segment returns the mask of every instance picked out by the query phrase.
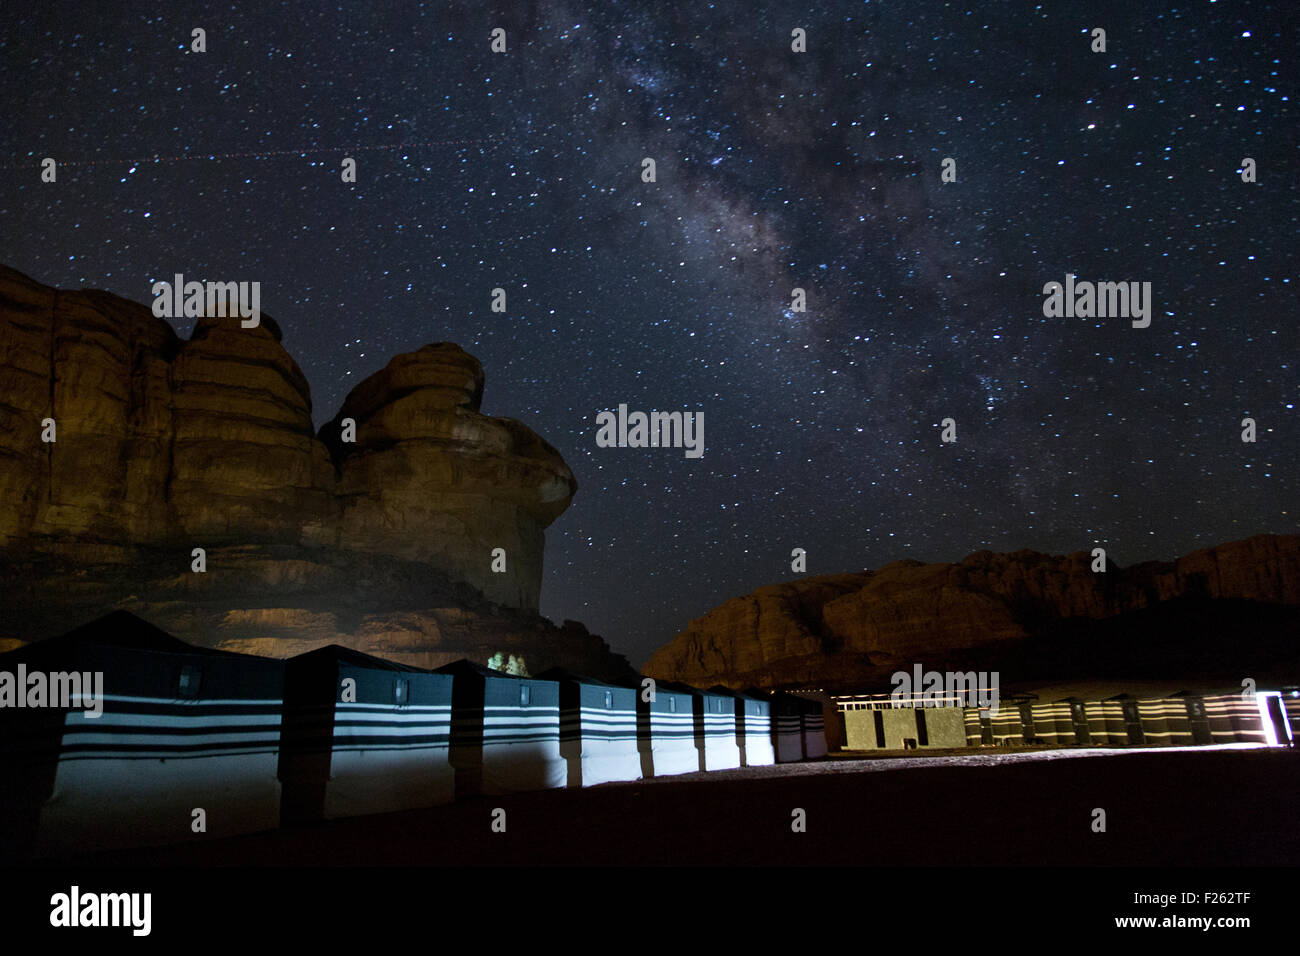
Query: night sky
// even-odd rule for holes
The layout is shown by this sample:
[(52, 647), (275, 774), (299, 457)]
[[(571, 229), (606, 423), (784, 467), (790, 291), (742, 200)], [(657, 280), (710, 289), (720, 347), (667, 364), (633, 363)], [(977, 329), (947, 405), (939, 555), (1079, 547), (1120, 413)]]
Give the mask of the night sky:
[[(0, 32), (4, 117), (0, 125), (0, 260), (49, 285), (105, 289), (143, 303), (158, 278), (260, 281), (261, 302), (311, 383), (317, 425), (331, 418), (350, 389), (397, 354), (437, 340), (459, 342), (485, 365), (484, 412), (521, 419), (562, 452), (581, 485), (571, 508), (548, 530), (542, 613), (581, 620), (637, 663), (709, 607), (759, 586), (792, 578), (790, 549), (807, 548), (809, 574), (872, 568), (896, 559), (957, 560), (978, 549), (1068, 552), (1102, 545), (1121, 566), (1259, 533), (1300, 530), (1298, 268), (1296, 3), (1024, 3), (592, 2), (539, 4), (148, 4), (8, 5)], [(704, 411), (706, 450), (597, 448), (595, 413), (622, 403), (634, 409)], [(1044, 318), (1042, 286), (1072, 273), (1088, 281), (1152, 282), (1152, 325), (1136, 330), (1126, 318)], [(59, 161), (57, 184), (39, 182), (43, 156)], [(188, 53), (194, 26), (207, 30), (207, 53)], [(489, 51), (491, 29), (507, 30), (507, 54)], [(1258, 443), (1241, 442), (1242, 417), (1257, 419)], [(1091, 27), (1107, 30), (1107, 53), (1091, 52)], [(1242, 158), (1257, 160), (1258, 184), (1241, 182)], [(358, 183), (340, 181), (345, 156), (358, 160)], [(490, 312), (490, 291), (505, 288), (508, 312)], [(807, 289), (808, 311), (790, 311), (792, 288)], [(792, 28), (807, 30), (808, 52), (791, 52)], [(940, 442), (943, 418), (956, 420), (957, 443)], [(656, 160), (657, 183), (641, 182), (642, 158)], [(941, 182), (943, 158), (956, 159), (957, 182)]]

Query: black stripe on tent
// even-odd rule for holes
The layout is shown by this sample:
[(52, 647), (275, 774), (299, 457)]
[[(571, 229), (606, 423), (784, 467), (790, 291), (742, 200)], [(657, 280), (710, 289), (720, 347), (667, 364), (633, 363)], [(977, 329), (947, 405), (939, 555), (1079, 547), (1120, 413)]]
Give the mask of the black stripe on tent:
[(243, 755), (251, 753), (262, 753), (279, 754), (279, 740), (260, 740), (241, 742), (234, 741), (184, 745), (158, 744), (122, 744), (116, 743), (94, 744), (64, 744), (61, 753), (62, 759), (74, 759), (106, 754), (137, 754), (145, 756), (165, 755), (162, 759), (173, 757), (198, 756), (214, 751), (230, 751)]

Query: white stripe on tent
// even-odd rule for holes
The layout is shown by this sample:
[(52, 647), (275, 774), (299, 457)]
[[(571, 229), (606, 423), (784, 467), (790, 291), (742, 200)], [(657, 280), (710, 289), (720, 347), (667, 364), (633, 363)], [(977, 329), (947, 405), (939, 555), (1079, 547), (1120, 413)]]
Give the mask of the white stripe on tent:
[(151, 727), (170, 722), (179, 727), (190, 727), (207, 725), (238, 726), (251, 726), (281, 723), (281, 714), (279, 710), (269, 711), (264, 714), (217, 714), (203, 715), (157, 714), (105, 711), (101, 717), (93, 718), (79, 710), (68, 712), (65, 724), (70, 730), (83, 723), (88, 730), (121, 727)]
[(138, 702), (191, 707), (196, 706), (260, 706), (273, 704), (278, 705), (283, 703), (282, 699), (261, 697), (255, 698), (217, 699), (193, 699), (173, 697), (124, 696), (104, 693), (100, 698), (105, 701), (128, 702)]

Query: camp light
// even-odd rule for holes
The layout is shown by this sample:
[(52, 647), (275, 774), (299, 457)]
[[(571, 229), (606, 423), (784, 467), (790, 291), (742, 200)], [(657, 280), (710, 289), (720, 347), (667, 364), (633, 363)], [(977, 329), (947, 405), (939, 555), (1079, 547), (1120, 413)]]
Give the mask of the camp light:
[[(1280, 692), (1274, 691), (1259, 691), (1255, 695), (1263, 733), (1268, 746), (1290, 746), (1293, 738), (1288, 721), (1285, 717), (1285, 713)], [(1276, 707), (1282, 718), (1275, 723), (1273, 716), (1269, 711), (1269, 697), (1277, 700)], [(1283, 730), (1287, 739), (1279, 739), (1278, 730), (1279, 725)]]

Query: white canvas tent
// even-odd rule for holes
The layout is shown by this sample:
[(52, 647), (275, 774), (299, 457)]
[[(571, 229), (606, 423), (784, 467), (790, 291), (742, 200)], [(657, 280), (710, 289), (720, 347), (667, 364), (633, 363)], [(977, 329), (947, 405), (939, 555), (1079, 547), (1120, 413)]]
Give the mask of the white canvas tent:
[(1071, 701), (1066, 700), (1051, 702), (1037, 702), (1031, 705), (1033, 729), (1034, 736), (1048, 745), (1071, 746), (1075, 743), (1076, 732), (1072, 722)]
[(771, 765), (776, 762), (772, 741), (771, 701), (768, 695), (755, 691), (736, 692), (717, 684), (710, 691), (724, 694), (732, 700), (735, 716), (737, 740), (740, 752), (741, 765), (746, 767)]
[(699, 751), (695, 741), (693, 699), (689, 692), (672, 689), (658, 682), (654, 686), (653, 700), (642, 685), (643, 678), (631, 678), (619, 684), (634, 691), (637, 711), (637, 742), (643, 778), (660, 777), (695, 772), (701, 769)]
[(786, 693), (780, 693), (773, 696), (772, 703), (772, 732), (775, 755), (777, 763), (796, 762), (802, 760), (804, 755), (803, 732), (803, 719), (804, 707), (801, 699)]
[(639, 780), (643, 776), (637, 744), (636, 690), (568, 672), (557, 667), (538, 675), (540, 679), (552, 680), (559, 684), (560, 708), (560, 746), (567, 765), (569, 786), (591, 786), (607, 782)]
[(282, 820), (287, 824), (431, 806), (455, 800), (455, 774), (449, 756), (453, 677), (395, 663), (332, 644), (293, 658), (286, 663), (284, 724), (279, 773), (284, 787)]
[(704, 771), (740, 768), (740, 752), (736, 732), (736, 718), (732, 697), (710, 691), (704, 691), (675, 682), (661, 682), (660, 686), (687, 693), (692, 697), (693, 723), (695, 740), (700, 762), (698, 769)]
[(802, 704), (802, 721), (801, 725), (803, 752), (804, 759), (818, 759), (826, 756), (828, 752), (825, 734), (825, 723), (823, 706), (820, 701), (809, 698), (797, 698)]
[(553, 681), (511, 676), (462, 659), (434, 671), (454, 677), (451, 752), (451, 763), (456, 769), (456, 796), (503, 793), (561, 787), (567, 784), (567, 768), (560, 748), (559, 685)]
[(102, 714), (95, 718), (81, 703), (0, 708), (0, 777), (0, 823), (4, 854), (48, 856), (124, 847), (159, 845), (273, 829), (279, 824), (281, 786), (277, 774), (284, 670), (281, 661), (190, 646), (126, 612), (115, 612), (63, 635), (32, 644), (0, 656), (0, 674), (24, 675), (29, 689), (38, 675), (77, 674), (102, 681)]

